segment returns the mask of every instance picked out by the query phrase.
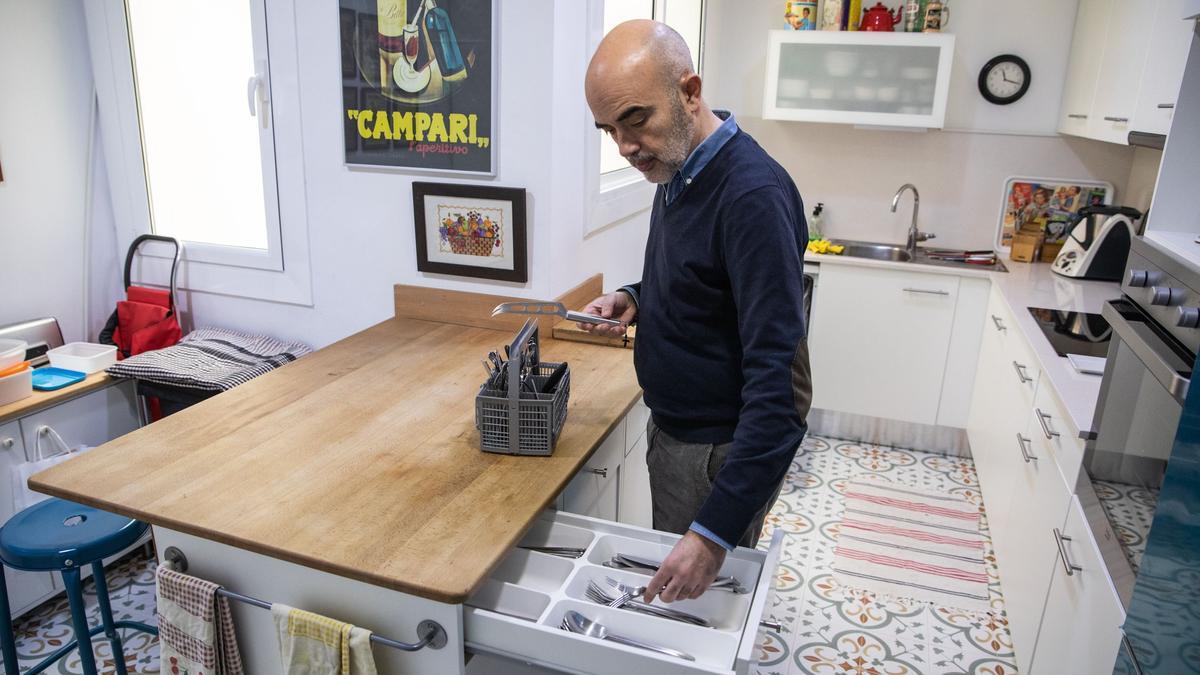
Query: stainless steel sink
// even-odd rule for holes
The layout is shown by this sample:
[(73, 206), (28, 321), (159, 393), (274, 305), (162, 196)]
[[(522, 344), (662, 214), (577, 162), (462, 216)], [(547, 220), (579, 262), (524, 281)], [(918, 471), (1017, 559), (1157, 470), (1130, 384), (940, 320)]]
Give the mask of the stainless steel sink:
[(970, 264), (945, 260), (937, 258), (931, 258), (928, 250), (918, 246), (915, 258), (903, 246), (871, 242), (835, 240), (831, 242), (845, 247), (841, 255), (853, 257), (893, 262), (897, 262), (944, 267), (1008, 272), (1006, 268), (999, 260), (993, 265)]
[(911, 254), (902, 247), (883, 244), (847, 242), (842, 254), (846, 256), (896, 262), (910, 262), (912, 258)]

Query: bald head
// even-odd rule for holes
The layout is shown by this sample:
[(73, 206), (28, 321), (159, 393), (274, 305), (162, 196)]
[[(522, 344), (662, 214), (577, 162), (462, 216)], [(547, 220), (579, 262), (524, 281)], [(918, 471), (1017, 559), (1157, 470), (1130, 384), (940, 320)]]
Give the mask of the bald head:
[(584, 86), (590, 90), (594, 85), (601, 85), (612, 77), (636, 77), (645, 85), (657, 80), (656, 84), (670, 88), (676, 86), (682, 78), (695, 73), (691, 59), (690, 51), (682, 36), (664, 23), (643, 19), (621, 23), (607, 34), (600, 43), (589, 65)]
[(688, 46), (679, 34), (665, 24), (648, 20), (634, 20), (620, 24), (603, 38), (589, 64), (585, 80), (585, 94), (598, 128), (608, 132), (625, 158), (656, 184), (668, 182), (694, 148), (721, 123), (701, 98), (701, 79), (694, 71)]

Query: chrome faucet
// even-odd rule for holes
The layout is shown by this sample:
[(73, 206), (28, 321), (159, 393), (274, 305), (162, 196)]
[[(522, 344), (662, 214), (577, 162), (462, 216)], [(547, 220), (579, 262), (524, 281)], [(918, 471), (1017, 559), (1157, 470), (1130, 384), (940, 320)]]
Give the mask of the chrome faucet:
[(919, 194), (916, 187), (910, 183), (906, 183), (900, 187), (894, 196), (891, 207), (892, 213), (896, 212), (899, 202), (901, 196), (906, 189), (911, 190), (914, 198), (912, 221), (907, 235), (906, 248), (910, 255), (915, 256), (918, 243), (935, 238), (935, 234), (931, 233), (925, 233), (918, 230), (917, 221), (919, 205)]

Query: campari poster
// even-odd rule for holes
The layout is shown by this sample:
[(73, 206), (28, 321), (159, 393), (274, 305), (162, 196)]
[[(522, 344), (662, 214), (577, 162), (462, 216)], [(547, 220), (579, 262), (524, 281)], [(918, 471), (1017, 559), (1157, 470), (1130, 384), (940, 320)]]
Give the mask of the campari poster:
[(345, 149), (346, 164), (494, 175), (495, 72), (493, 0), (339, 0)]

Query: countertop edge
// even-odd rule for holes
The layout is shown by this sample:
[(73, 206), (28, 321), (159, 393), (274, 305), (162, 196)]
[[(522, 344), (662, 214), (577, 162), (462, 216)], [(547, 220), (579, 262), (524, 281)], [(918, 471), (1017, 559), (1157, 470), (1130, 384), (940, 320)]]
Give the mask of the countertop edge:
[(103, 388), (121, 383), (124, 379), (111, 377), (103, 370), (89, 375), (81, 382), (53, 391), (42, 391), (34, 390), (32, 395), (4, 405), (0, 406), (0, 424), (4, 424), (66, 402)]

